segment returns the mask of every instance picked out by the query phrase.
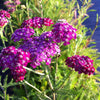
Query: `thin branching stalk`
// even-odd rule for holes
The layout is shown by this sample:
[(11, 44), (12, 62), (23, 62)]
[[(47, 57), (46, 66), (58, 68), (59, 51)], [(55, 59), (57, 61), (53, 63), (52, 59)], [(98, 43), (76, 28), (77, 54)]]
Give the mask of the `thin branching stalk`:
[(9, 24), (11, 31), (12, 35), (14, 33), (11, 21), (10, 19)]
[(46, 65), (45, 68), (46, 77), (50, 86), (51, 90), (53, 90), (53, 86), (50, 79), (49, 74), (47, 67)]
[(43, 19), (43, 11), (42, 0), (39, 1), (40, 5), (41, 12), (41, 16)]
[(29, 7), (28, 0), (26, 0), (26, 6), (28, 19), (29, 19)]
[[(49, 72), (47, 66), (44, 65), (46, 77), (51, 90), (54, 91), (54, 88), (51, 81), (49, 76)], [(53, 100), (55, 100), (55, 93), (53, 91)]]
[[(57, 78), (58, 66), (58, 54), (56, 58), (56, 62), (55, 73), (55, 80), (54, 84), (56, 85)], [(53, 94), (53, 100), (56, 100), (56, 90)]]
[(28, 100), (29, 100), (29, 98), (27, 94), (28, 94), (27, 89), (25, 84), (23, 84), (25, 91), (27, 99)]
[(89, 40), (91, 40), (94, 34), (96, 29), (97, 29), (99, 21), (100, 18), (98, 18), (97, 22), (96, 20), (95, 28), (93, 30), (91, 35), (90, 36)]
[(59, 82), (61, 83), (60, 86), (55, 89), (56, 91), (61, 89), (64, 85), (67, 79), (69, 78), (73, 71), (69, 71), (68, 74)]
[(4, 90), (4, 100), (6, 100), (6, 90)]
[[(24, 80), (24, 83), (31, 87), (41, 94), (42, 94), (42, 93), (39, 89), (32, 85), (28, 82)], [(51, 98), (44, 94), (44, 96), (50, 100), (53, 100)]]
[(27, 70), (39, 75), (46, 75), (43, 73), (41, 73), (33, 70), (27, 67), (22, 67), (25, 68)]
[(3, 29), (0, 29), (0, 34), (3, 45), (3, 47), (6, 47), (5, 42), (6, 41), (2, 38), (4, 38), (3, 33)]

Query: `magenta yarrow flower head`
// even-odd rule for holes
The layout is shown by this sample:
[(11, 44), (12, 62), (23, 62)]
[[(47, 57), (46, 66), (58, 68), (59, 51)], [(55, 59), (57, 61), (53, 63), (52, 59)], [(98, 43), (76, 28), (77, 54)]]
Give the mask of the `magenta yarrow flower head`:
[(24, 80), (25, 75), (26, 73), (26, 69), (22, 68), (24, 67), (17, 66), (19, 67), (16, 67), (11, 70), (11, 74), (13, 75), (13, 78), (16, 82)]
[(6, 19), (3, 15), (1, 16), (0, 17), (0, 28), (1, 28), (7, 25), (8, 21), (7, 17)]
[(16, 30), (14, 30), (16, 31), (12, 34), (11, 39), (15, 41), (13, 42), (20, 41), (20, 39), (26, 40), (30, 38), (34, 33), (34, 30), (30, 28), (20, 28)]
[(14, 1), (15, 5), (20, 5), (21, 4), (20, 0), (11, 0)]
[(22, 23), (22, 27), (25, 27), (28, 28), (26, 27), (30, 28), (28, 27), (40, 28), (44, 25), (47, 26), (49, 26), (54, 23), (53, 22), (50, 18), (44, 18), (38, 17), (34, 17), (31, 19), (26, 20)]
[(33, 17), (32, 20), (34, 29), (35, 28), (41, 28), (43, 24), (43, 18), (39, 17)]
[(4, 10), (0, 10), (0, 16), (3, 16), (7, 18), (11, 18), (10, 13), (8, 13), (8, 12)]
[[(0, 59), (1, 57), (0, 62), (0, 66), (2, 66), (3, 71), (6, 67), (7, 68), (11, 69), (11, 74), (12, 72), (13, 77), (16, 82), (19, 81), (23, 80), (25, 75), (26, 71), (23, 67), (26, 67), (27, 65), (30, 61), (30, 53), (20, 50), (22, 49), (17, 49), (13, 46), (8, 46), (10, 47), (3, 48), (0, 54)], [(16, 76), (16, 80), (15, 78)]]
[(32, 19), (27, 19), (29, 20), (24, 20), (24, 21), (21, 26), (23, 29), (23, 27), (28, 28), (33, 27), (33, 23)]
[(5, 0), (4, 5), (7, 5), (11, 3), (11, 1), (6, 1)]
[(11, 18), (10, 13), (8, 13), (8, 12), (4, 10), (0, 10), (0, 28), (2, 28), (7, 25), (8, 21), (7, 17), (8, 18)]
[(10, 8), (15, 8), (17, 6), (13, 4), (15, 3), (11, 3), (8, 5), (6, 5), (6, 7), (12, 9)]
[(19, 5), (20, 5), (21, 1), (20, 3), (20, 0), (13, 0), (9, 1), (5, 1), (4, 4), (4, 6), (5, 4), (8, 9), (7, 11), (10, 13), (14, 12), (16, 10), (16, 6)]
[(7, 10), (9, 13), (13, 13), (16, 9), (15, 8), (11, 8)]
[(10, 1), (5, 1), (4, 4), (5, 5), (8, 7), (8, 5), (14, 5), (12, 6), (20, 5), (21, 4), (20, 0), (12, 0)]
[(52, 20), (49, 18), (43, 18), (43, 24), (46, 26), (51, 26), (49, 25), (54, 24)]
[(50, 65), (51, 61), (51, 56), (53, 56), (59, 54), (60, 54), (60, 50), (59, 46), (55, 43), (52, 42), (51, 36), (51, 32), (47, 32), (43, 33), (41, 36), (37, 37), (34, 37), (34, 39), (29, 39), (28, 41), (24, 41), (24, 42), (19, 48), (24, 50), (25, 51), (30, 52), (31, 56), (30, 54), (31, 61), (31, 65), (33, 68), (37, 68), (36, 67), (41, 65), (41, 62), (45, 62), (47, 64), (45, 65)]
[(74, 55), (76, 56), (68, 57), (66, 61), (66, 66), (67, 64), (69, 68), (70, 67), (74, 69), (75, 69), (76, 72), (77, 70), (80, 75), (82, 73), (90, 75), (94, 73), (95, 72), (95, 68), (93, 66), (93, 60), (91, 60), (88, 56), (84, 56)]
[(57, 23), (53, 26), (55, 28), (53, 29), (52, 30), (53, 34), (54, 42), (61, 43), (59, 42), (64, 42), (63, 45), (65, 45), (65, 46), (70, 44), (70, 40), (75, 39), (76, 39), (76, 32), (75, 34), (76, 30), (73, 26), (70, 25), (66, 22), (59, 22)]

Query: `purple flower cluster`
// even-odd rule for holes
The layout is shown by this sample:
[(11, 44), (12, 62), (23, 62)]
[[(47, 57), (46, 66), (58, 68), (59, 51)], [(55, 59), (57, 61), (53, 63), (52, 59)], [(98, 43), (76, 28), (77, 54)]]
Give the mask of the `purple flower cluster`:
[(11, 0), (9, 1), (10, 0), (4, 2), (4, 6), (5, 4), (8, 9), (8, 12), (12, 12), (11, 13), (15, 11), (16, 10), (16, 6), (19, 5), (20, 5), (21, 1), (20, 3), (20, 0)]
[(58, 45), (57, 44), (52, 42), (51, 35), (52, 32), (46, 32), (42, 34), (42, 35), (38, 37), (34, 37), (34, 39), (31, 38), (31, 39), (27, 41), (23, 41), (25, 42), (18, 48), (25, 50), (24, 51), (30, 52), (31, 56), (30, 54), (31, 61), (31, 65), (33, 68), (37, 68), (36, 67), (41, 65), (41, 62), (46, 62), (46, 65), (49, 65), (51, 62), (51, 58), (49, 57), (56, 55), (56, 54), (60, 54), (60, 50)]
[(56, 23), (54, 26), (53, 25), (54, 29), (52, 29), (54, 41), (55, 42), (59, 43), (63, 41), (64, 42), (63, 45), (65, 45), (65, 46), (70, 44), (70, 40), (72, 39), (76, 39), (76, 32), (75, 34), (76, 30), (76, 29), (70, 25), (66, 22), (67, 23), (60, 22)]
[(91, 60), (88, 56), (84, 56), (74, 55), (76, 56), (68, 57), (66, 61), (66, 65), (68, 65), (68, 67), (74, 68), (76, 72), (77, 70), (80, 75), (82, 73), (90, 75), (94, 73), (95, 72), (95, 68), (93, 66), (93, 60)]
[(16, 30), (12, 35), (11, 39), (15, 41), (13, 42), (20, 41), (20, 39), (22, 39), (26, 40), (30, 38), (34, 33), (34, 30), (30, 28), (20, 28)]
[(33, 27), (33, 23), (32, 19), (27, 19), (29, 20), (24, 20), (24, 21), (21, 26), (23, 29), (23, 27), (28, 28)]
[(25, 75), (26, 71), (23, 67), (24, 66), (25, 68), (30, 61), (30, 53), (22, 51), (21, 49), (17, 49), (13, 46), (8, 46), (10, 47), (7, 47), (3, 49), (2, 50), (0, 54), (0, 59), (1, 57), (0, 62), (0, 66), (2, 66), (2, 69), (8, 68), (11, 69), (11, 72), (15, 81), (17, 82), (23, 80)]
[(43, 18), (39, 17), (33, 17), (32, 19), (33, 27), (36, 28), (41, 28), (43, 24)]
[(43, 26), (41, 25), (50, 26), (52, 24), (54, 24), (52, 20), (49, 18), (44, 18), (38, 17), (34, 17), (31, 19), (26, 20), (22, 23), (22, 27), (31, 28), (29, 27), (40, 28)]

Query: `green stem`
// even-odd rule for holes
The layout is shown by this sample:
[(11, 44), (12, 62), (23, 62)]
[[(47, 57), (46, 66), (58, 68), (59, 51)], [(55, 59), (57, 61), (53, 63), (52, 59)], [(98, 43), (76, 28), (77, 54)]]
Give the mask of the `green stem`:
[[(25, 84), (26, 84), (34, 89), (41, 94), (43, 93), (37, 88), (26, 81), (24, 79)], [(50, 100), (53, 100), (51, 98), (44, 94), (44, 96)]]
[(26, 3), (27, 15), (29, 19), (29, 5), (28, 0), (26, 0)]
[(46, 65), (45, 68), (46, 77), (50, 86), (51, 90), (53, 90), (53, 86), (50, 79), (49, 74), (47, 67)]
[(4, 92), (4, 100), (8, 100), (7, 99), (6, 89)]
[[(46, 76), (47, 80), (52, 91), (55, 91), (54, 90), (54, 89), (49, 76), (49, 72), (47, 66), (44, 65)], [(53, 100), (55, 100), (55, 93), (53, 92)]]
[(22, 67), (25, 68), (27, 70), (39, 75), (46, 75), (43, 73), (41, 73), (33, 70), (27, 67)]
[(80, 45), (82, 41), (84, 36), (79, 37), (79, 40), (77, 40), (78, 42), (76, 44), (75, 48), (74, 55), (76, 54), (77, 50)]
[(25, 91), (27, 99), (28, 100), (29, 100), (29, 98), (27, 94), (28, 94), (27, 89), (25, 84), (23, 84)]
[(3, 47), (6, 47), (5, 42), (3, 38), (4, 38), (3, 33), (3, 29), (1, 29), (0, 32), (1, 39), (3, 44)]
[(42, 0), (38, 1), (40, 2), (40, 6), (41, 12), (41, 16), (43, 19), (43, 11)]
[(61, 83), (60, 86), (55, 89), (56, 90), (57, 90), (61, 89), (64, 85), (66, 81), (68, 78), (69, 76), (70, 78), (70, 74), (71, 75), (73, 71), (68, 70), (70, 71), (67, 73), (67, 75), (58, 83)]
[(95, 25), (95, 27), (92, 32), (92, 33), (89, 38), (89, 40), (91, 40), (95, 32), (95, 31), (97, 28), (99, 22), (99, 18)]
[(56, 60), (56, 64), (55, 75), (55, 83), (57, 79), (57, 75), (58, 67), (58, 54)]
[[(56, 62), (55, 75), (55, 80), (54, 84), (56, 85), (57, 77), (58, 65), (58, 56), (57, 54)], [(54, 92), (53, 96), (53, 100), (56, 100), (56, 93)]]
[(10, 19), (9, 23), (12, 35), (14, 33), (11, 21)]

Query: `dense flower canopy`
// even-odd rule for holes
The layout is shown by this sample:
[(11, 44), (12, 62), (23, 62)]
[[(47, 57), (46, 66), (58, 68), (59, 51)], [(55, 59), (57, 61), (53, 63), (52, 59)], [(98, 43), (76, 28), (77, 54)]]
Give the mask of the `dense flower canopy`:
[(37, 37), (34, 37), (32, 40), (32, 38), (28, 40), (23, 42), (23, 43), (19, 48), (24, 50), (25, 51), (30, 52), (31, 56), (30, 54), (31, 58), (30, 56), (31, 60), (31, 65), (33, 68), (37, 68), (36, 67), (41, 65), (41, 62), (46, 62), (47, 66), (48, 65), (51, 63), (51, 59), (50, 56), (53, 56), (57, 54), (60, 54), (60, 50), (59, 46), (55, 43), (53, 43), (50, 37), (51, 37), (51, 32), (47, 32), (43, 33), (41, 36)]

